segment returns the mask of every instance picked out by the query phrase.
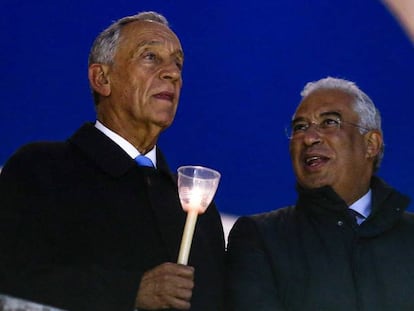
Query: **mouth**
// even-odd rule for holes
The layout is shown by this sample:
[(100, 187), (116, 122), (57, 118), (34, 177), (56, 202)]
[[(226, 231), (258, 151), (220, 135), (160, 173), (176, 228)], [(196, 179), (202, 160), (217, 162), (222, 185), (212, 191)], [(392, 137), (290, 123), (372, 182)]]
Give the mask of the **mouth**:
[(174, 93), (166, 91), (162, 92), (161, 92), (154, 95), (152, 96), (158, 99), (170, 101), (172, 102), (174, 98)]
[(318, 155), (310, 155), (305, 157), (303, 161), (305, 166), (309, 168), (318, 168), (320, 167), (329, 161), (329, 158), (324, 156)]

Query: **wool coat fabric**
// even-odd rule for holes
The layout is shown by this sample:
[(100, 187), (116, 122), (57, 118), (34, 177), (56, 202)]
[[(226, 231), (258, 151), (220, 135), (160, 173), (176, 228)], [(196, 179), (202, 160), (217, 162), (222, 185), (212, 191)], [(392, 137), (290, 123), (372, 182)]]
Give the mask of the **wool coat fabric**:
[[(175, 177), (171, 174), (162, 153), (157, 147), (157, 169), (139, 166), (115, 143), (94, 127), (93, 123), (87, 123), (65, 142), (32, 143), (21, 148), (7, 162), (0, 176), (0, 293), (6, 294), (69, 310), (80, 311), (132, 311), (140, 282), (143, 273), (164, 262), (176, 262), (186, 216), (180, 205)], [(191, 310), (221, 310), (224, 260), (224, 237), (219, 213), (212, 203), (205, 213), (198, 218), (189, 263), (195, 270), (195, 286), (193, 293)]]
[(296, 206), (291, 206), (253, 216), (240, 218), (234, 226), (230, 234), (227, 256), (227, 275), (226, 284), (227, 310), (306, 311), (395, 311), (414, 310), (414, 215), (405, 211), (409, 203), (408, 198), (402, 195), (374, 176), (371, 183), (373, 209), (370, 216), (359, 226), (355, 224), (346, 211), (348, 206), (329, 186), (313, 190), (299, 189), (299, 196)]

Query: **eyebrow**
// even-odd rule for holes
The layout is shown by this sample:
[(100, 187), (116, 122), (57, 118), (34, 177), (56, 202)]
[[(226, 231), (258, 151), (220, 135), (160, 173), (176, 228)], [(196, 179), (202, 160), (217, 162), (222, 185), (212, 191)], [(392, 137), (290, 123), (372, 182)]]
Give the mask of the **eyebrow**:
[[(341, 119), (342, 115), (337, 111), (327, 111), (319, 114), (319, 117), (333, 116), (339, 118), (337, 119)], [(297, 122), (306, 120), (308, 118), (303, 117), (299, 117), (294, 119), (293, 119), (291, 123), (293, 123), (292, 124)]]
[(335, 116), (340, 119), (341, 119), (342, 116), (340, 115), (342, 114), (336, 111), (326, 111), (328, 112), (324, 112), (319, 115), (320, 117), (329, 116)]
[[(137, 49), (144, 48), (142, 47), (149, 46), (158, 46), (162, 45), (162, 43), (161, 41), (153, 40), (145, 40), (137, 44)], [(183, 59), (184, 58), (184, 54), (182, 50), (180, 49), (176, 51), (171, 55), (175, 55)]]

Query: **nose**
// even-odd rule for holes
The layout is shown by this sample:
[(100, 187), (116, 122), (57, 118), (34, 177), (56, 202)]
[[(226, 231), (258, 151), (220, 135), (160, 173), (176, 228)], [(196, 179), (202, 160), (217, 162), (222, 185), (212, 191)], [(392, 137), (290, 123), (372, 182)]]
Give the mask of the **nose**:
[(310, 146), (313, 145), (320, 143), (322, 140), (321, 133), (320, 135), (319, 129), (317, 124), (311, 123), (309, 127), (303, 134), (304, 135), (303, 138), (305, 144)]
[(174, 82), (181, 79), (181, 70), (175, 62), (171, 62), (171, 63), (165, 65), (162, 69), (160, 73), (160, 75), (161, 79), (166, 80), (170, 80)]

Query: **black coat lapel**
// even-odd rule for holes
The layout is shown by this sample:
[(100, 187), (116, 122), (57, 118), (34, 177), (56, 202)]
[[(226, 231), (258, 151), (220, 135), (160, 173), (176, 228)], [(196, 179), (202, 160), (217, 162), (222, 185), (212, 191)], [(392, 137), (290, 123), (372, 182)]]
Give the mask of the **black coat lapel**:
[(105, 172), (114, 177), (119, 177), (125, 174), (129, 170), (136, 165), (136, 164), (124, 150), (99, 130), (91, 123), (86, 123), (81, 127), (67, 140), (79, 148), (78, 149), (82, 152)]

